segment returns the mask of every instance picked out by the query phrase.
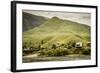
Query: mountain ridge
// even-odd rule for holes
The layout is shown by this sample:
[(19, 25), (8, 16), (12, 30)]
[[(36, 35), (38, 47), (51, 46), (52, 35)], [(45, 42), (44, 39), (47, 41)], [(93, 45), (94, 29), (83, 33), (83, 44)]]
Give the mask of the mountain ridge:
[[(80, 32), (84, 31), (84, 34), (86, 32), (90, 32), (90, 26), (82, 24), (68, 20), (63, 20), (57, 17), (52, 17), (52, 18), (48, 20), (39, 26), (37, 26), (37, 27), (32, 29), (33, 31), (38, 30), (40, 30), (36, 32), (43, 31), (49, 31), (47, 30), (51, 31), (50, 30), (53, 31), (54, 30), (55, 31), (59, 31), (57, 30), (61, 31), (59, 30), (64, 31), (68, 31), (73, 32), (73, 31)], [(70, 31), (71, 29), (72, 31)], [(53, 30), (51, 30), (51, 29), (52, 29)]]
[(22, 13), (23, 15), (22, 14), (23, 20), (23, 31), (26, 31), (40, 25), (41, 24), (46, 21), (47, 21), (47, 18), (40, 16), (35, 15), (28, 13), (24, 12)]

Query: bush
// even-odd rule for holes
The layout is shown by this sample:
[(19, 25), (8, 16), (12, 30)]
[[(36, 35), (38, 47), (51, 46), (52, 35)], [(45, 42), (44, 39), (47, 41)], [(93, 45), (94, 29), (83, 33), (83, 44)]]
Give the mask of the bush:
[(67, 44), (67, 48), (70, 49), (75, 47), (75, 44), (76, 42), (72, 40), (73, 41), (69, 41)]
[(83, 55), (91, 55), (91, 49), (84, 49), (82, 52)]
[(74, 49), (73, 53), (76, 54), (82, 54), (82, 50), (83, 52), (84, 48), (74, 48)]
[(65, 49), (51, 49), (47, 50), (43, 50), (40, 52), (40, 56), (64, 56), (70, 54), (69, 50)]

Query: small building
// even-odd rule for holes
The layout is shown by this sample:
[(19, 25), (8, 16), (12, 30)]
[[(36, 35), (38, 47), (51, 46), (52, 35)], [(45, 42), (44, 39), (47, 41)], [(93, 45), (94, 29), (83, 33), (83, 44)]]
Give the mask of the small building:
[(75, 47), (77, 48), (81, 48), (82, 46), (82, 42), (76, 42)]

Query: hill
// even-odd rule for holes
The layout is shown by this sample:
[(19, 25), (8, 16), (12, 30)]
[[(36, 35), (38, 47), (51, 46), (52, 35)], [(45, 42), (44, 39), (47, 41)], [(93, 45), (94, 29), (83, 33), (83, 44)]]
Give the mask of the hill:
[(58, 43), (63, 44), (67, 43), (71, 41), (80, 42), (87, 43), (85, 42), (90, 42), (90, 26), (89, 26), (75, 22), (68, 20), (64, 20), (57, 17), (54, 17), (48, 20), (42, 24), (28, 31), (24, 32), (23, 36), (24, 38), (23, 37), (24, 42), (22, 43), (26, 43), (25, 42), (37, 45), (41, 43), (42, 40), (43, 42), (42, 47), (47, 47), (45, 48), (52, 47), (50, 46), (54, 43)]
[(47, 20), (45, 17), (34, 15), (29, 13), (23, 12), (23, 31), (26, 31), (40, 25), (41, 24)]

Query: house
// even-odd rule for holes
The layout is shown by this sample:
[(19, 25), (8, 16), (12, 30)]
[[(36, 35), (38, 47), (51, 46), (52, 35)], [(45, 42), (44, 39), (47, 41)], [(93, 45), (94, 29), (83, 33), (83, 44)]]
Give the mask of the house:
[(75, 47), (77, 48), (81, 48), (82, 46), (82, 42), (76, 42)]

